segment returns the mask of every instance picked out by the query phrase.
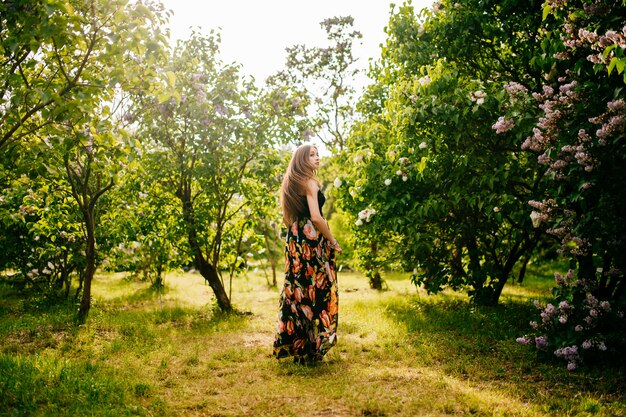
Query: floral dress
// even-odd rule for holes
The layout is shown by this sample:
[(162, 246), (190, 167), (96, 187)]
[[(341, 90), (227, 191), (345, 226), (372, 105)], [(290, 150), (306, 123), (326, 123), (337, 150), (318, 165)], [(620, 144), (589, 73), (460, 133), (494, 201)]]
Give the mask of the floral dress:
[[(338, 291), (335, 264), (335, 251), (330, 246), (326, 238), (313, 226), (308, 210), (289, 228), (286, 240), (285, 280), (280, 297), (278, 323), (273, 352), (278, 359), (293, 355), (295, 363), (307, 360), (320, 360), (337, 341), (336, 332), (338, 316)], [(320, 211), (326, 199), (320, 190), (318, 197)]]

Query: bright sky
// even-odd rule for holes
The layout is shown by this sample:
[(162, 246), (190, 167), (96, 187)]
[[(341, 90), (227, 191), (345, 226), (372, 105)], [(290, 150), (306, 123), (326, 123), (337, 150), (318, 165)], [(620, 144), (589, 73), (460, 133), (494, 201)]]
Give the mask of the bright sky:
[[(380, 44), (385, 42), (384, 28), (388, 23), (391, 3), (403, 4), (403, 0), (393, 1), (387, 0), (208, 0), (162, 0), (163, 4), (174, 12), (169, 24), (172, 39), (186, 38), (190, 32), (190, 27), (200, 27), (202, 32), (207, 33), (212, 29), (221, 28), (222, 41), (220, 54), (225, 62), (235, 61), (243, 65), (243, 72), (254, 76), (259, 84), (268, 76), (283, 68), (285, 60), (285, 48), (298, 44), (304, 44), (308, 46), (325, 46), (325, 31), (318, 23), (327, 18), (350, 15), (355, 18), (354, 28), (363, 34), (362, 44), (354, 48), (355, 55), (359, 57), (361, 68), (367, 68), (368, 59), (380, 57)], [(416, 10), (430, 5), (434, 0), (414, 0), (413, 4)]]

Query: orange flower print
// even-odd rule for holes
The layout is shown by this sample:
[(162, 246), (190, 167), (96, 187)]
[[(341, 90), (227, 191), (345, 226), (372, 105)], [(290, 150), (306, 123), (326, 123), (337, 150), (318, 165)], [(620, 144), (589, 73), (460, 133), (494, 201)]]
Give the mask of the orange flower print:
[(317, 239), (318, 235), (318, 233), (314, 226), (310, 220), (307, 220), (307, 221), (303, 228), (303, 231), (305, 235), (308, 239), (313, 240)]
[(298, 223), (296, 220), (291, 226), (291, 231), (293, 235), (297, 237), (298, 235)]
[(300, 287), (296, 287), (295, 292), (294, 290), (294, 295), (295, 299), (297, 302), (301, 302), (303, 297), (303, 293)]
[(309, 265), (307, 266), (307, 270), (305, 276), (305, 277), (310, 278), (314, 276), (315, 276), (315, 269)]
[(302, 304), (301, 309), (305, 316), (308, 320), (312, 320), (313, 316), (313, 313), (310, 307)]
[(288, 335), (290, 335), (294, 334), (295, 330), (293, 320), (292, 322), (291, 320), (287, 322), (286, 327)]
[(294, 241), (290, 241), (289, 244), (288, 248), (289, 254), (292, 257), (297, 257), (298, 255), (296, 245)]
[(311, 258), (312, 253), (310, 245), (309, 245), (305, 243), (305, 244), (302, 245), (302, 255), (306, 260), (310, 260)]
[(328, 261), (325, 264), (325, 268), (327, 272), (328, 276), (330, 282), (335, 282), (335, 278), (336, 276), (334, 268), (331, 267)]
[(303, 338), (298, 338), (294, 340), (294, 350), (297, 351), (302, 349), (305, 345), (305, 339)]
[(292, 266), (291, 272), (295, 274), (296, 274), (300, 271), (302, 267), (302, 263), (301, 263), (299, 258), (295, 257), (293, 261)]
[(325, 273), (322, 271), (321, 271), (316, 274), (315, 281), (317, 288), (321, 289), (325, 288), (326, 284)]
[(287, 284), (284, 288), (285, 297), (288, 299), (290, 299), (292, 295), (291, 287), (288, 285)]
[(285, 323), (281, 320), (278, 321), (277, 332), (279, 333), (283, 333), (285, 330)]
[(315, 288), (313, 285), (309, 285), (307, 289), (308, 294), (308, 298), (314, 302), (315, 302)]
[(331, 319), (327, 312), (324, 309), (320, 314), (320, 318), (324, 326), (324, 327), (329, 328), (331, 325)]
[(330, 301), (327, 306), (329, 312), (332, 317), (338, 313), (338, 305), (336, 302)]

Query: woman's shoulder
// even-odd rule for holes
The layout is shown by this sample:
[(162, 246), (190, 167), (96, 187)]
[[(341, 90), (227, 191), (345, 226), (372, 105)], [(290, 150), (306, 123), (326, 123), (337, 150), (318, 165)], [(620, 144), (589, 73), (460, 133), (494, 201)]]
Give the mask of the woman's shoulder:
[(317, 180), (313, 178), (311, 178), (306, 181), (306, 190), (307, 194), (317, 194), (320, 190), (320, 186)]

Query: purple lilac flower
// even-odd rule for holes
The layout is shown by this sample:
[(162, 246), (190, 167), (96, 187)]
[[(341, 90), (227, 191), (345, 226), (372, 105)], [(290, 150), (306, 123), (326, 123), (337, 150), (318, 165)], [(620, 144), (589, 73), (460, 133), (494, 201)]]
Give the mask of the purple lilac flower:
[(547, 346), (547, 337), (542, 335), (535, 338), (535, 344), (538, 349), (545, 349)]
[(496, 130), (497, 135), (498, 134), (503, 133), (511, 129), (515, 126), (514, 122), (512, 119), (508, 119), (503, 116), (500, 116), (498, 120), (492, 127), (492, 129)]

